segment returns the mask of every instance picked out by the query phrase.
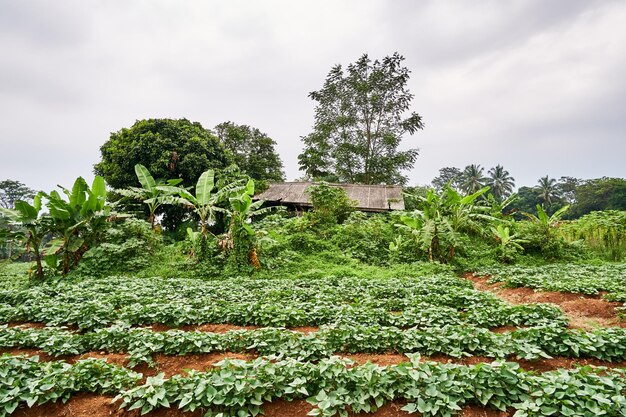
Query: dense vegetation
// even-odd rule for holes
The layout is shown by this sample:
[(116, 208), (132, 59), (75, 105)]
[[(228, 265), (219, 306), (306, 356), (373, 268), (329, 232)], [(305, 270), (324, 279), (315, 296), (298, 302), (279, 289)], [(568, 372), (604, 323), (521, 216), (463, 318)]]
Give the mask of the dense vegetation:
[[(113, 133), (103, 148), (92, 185), (79, 177), (70, 188), (38, 193), (13, 180), (0, 183), (0, 282), (0, 417), (53, 401), (70, 401), (78, 393), (96, 393), (130, 411), (176, 408), (182, 411), (201, 410), (208, 417), (258, 416), (271, 400), (308, 402), (311, 415), (332, 416), (374, 411), (393, 401), (406, 412), (427, 416), (456, 416), (469, 404), (518, 416), (626, 416), (626, 327), (619, 320), (626, 297), (626, 189), (622, 179), (540, 178), (536, 187), (522, 187), (514, 194), (514, 179), (501, 164), (487, 170), (477, 164), (443, 168), (430, 187), (405, 188), (406, 211), (362, 213), (343, 189), (320, 180), (306, 190), (312, 209), (302, 213), (267, 205), (254, 197), (268, 182), (283, 179), (282, 166), (271, 138), (254, 127), (227, 122), (217, 125), (216, 134), (189, 120), (150, 119)], [(373, 61), (366, 55), (346, 68), (334, 67), (321, 90), (310, 94), (317, 103), (315, 125), (298, 160), (310, 179), (368, 183), (405, 182), (402, 170), (414, 165), (417, 149), (399, 151), (401, 137), (424, 127), (418, 113), (405, 114), (413, 97), (406, 88), (409, 72), (399, 54)], [(610, 309), (610, 325), (578, 326), (563, 304), (507, 301), (497, 291), (479, 291), (472, 279), (497, 288), (548, 291), (558, 300), (560, 293)], [(161, 370), (164, 358), (217, 354), (226, 359), (197, 371), (180, 367), (168, 375)], [(383, 366), (359, 359), (359, 354), (385, 362)], [(94, 353), (106, 359), (84, 359)]]

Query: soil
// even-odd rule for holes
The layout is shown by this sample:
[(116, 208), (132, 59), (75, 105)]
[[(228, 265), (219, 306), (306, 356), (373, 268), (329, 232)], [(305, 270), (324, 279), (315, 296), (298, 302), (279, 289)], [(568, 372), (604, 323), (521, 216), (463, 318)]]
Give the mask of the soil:
[[(119, 403), (112, 403), (112, 398), (93, 394), (78, 394), (71, 397), (67, 403), (49, 403), (31, 408), (21, 407), (12, 415), (16, 417), (108, 417), (113, 416), (140, 417), (139, 410), (129, 411), (119, 410)], [(282, 400), (277, 400), (273, 402), (264, 404), (263, 408), (265, 417), (307, 417), (308, 412), (312, 410), (313, 406), (304, 400), (297, 400), (290, 402)], [(405, 405), (397, 402), (392, 402), (384, 405), (374, 413), (350, 413), (350, 417), (407, 417), (412, 415), (400, 409)], [(464, 417), (507, 417), (513, 414), (484, 408), (476, 406), (466, 406), (459, 416)], [(195, 412), (183, 412), (175, 408), (170, 409), (162, 408), (146, 414), (146, 416), (157, 417), (199, 417), (204, 414), (199, 410)]]
[(198, 331), (202, 332), (221, 333), (225, 333), (229, 331), (238, 330), (252, 330), (260, 328), (259, 326), (241, 326), (226, 324), (212, 324), (190, 325), (186, 325), (178, 327), (169, 326), (164, 324), (155, 323), (145, 327), (158, 332), (162, 332), (170, 330)]
[(512, 304), (543, 303), (551, 303), (560, 307), (568, 318), (570, 327), (588, 330), (599, 327), (626, 327), (626, 322), (620, 319), (617, 314), (616, 307), (622, 307), (623, 303), (606, 301), (601, 295), (593, 296), (580, 294), (559, 292), (543, 292), (524, 287), (514, 288), (505, 288), (502, 283), (488, 283), (490, 277), (478, 277), (468, 272), (463, 277), (473, 282), (474, 286), (477, 290), (492, 292), (500, 298)]

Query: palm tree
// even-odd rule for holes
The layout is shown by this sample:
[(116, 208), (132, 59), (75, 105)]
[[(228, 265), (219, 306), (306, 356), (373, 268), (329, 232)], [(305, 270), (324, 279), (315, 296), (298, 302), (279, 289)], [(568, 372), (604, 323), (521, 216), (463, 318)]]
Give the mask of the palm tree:
[(496, 165), (496, 167), (492, 168), (488, 171), (489, 175), (489, 180), (488, 185), (490, 185), (493, 196), (499, 201), (508, 196), (513, 191), (514, 183), (514, 178), (510, 176), (509, 172), (504, 169), (502, 165)]
[(556, 179), (550, 178), (546, 175), (538, 180), (539, 185), (535, 188), (539, 193), (539, 197), (542, 201), (542, 207), (546, 210), (550, 207), (554, 200), (560, 197), (560, 191), (558, 187)]
[(476, 192), (485, 186), (486, 179), (483, 174), (484, 170), (480, 165), (472, 164), (465, 167), (462, 176), (462, 190), (467, 194), (472, 194)]

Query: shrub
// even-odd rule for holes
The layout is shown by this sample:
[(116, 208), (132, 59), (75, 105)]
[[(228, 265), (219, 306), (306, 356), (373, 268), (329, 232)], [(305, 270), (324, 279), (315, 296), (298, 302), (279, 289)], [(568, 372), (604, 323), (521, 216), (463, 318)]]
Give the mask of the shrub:
[(75, 272), (76, 275), (100, 277), (110, 275), (123, 274), (137, 271), (148, 266), (151, 257), (162, 244), (160, 235), (153, 232), (148, 222), (134, 218), (129, 218), (124, 221), (109, 227), (105, 233), (103, 242), (87, 251)]

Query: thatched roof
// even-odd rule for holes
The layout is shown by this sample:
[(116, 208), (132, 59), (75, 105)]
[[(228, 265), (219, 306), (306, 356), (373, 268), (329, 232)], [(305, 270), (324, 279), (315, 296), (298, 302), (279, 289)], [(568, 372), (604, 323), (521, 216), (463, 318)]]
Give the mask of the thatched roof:
[[(357, 202), (356, 207), (358, 210), (380, 212), (392, 210), (404, 210), (404, 203), (401, 186), (382, 185), (338, 184), (328, 184), (333, 187), (343, 188), (346, 192), (349, 198)], [(291, 204), (306, 207), (311, 205), (308, 194), (305, 193), (306, 189), (317, 183), (311, 182), (288, 182), (284, 183), (270, 183), (268, 189), (254, 198), (277, 203)]]

